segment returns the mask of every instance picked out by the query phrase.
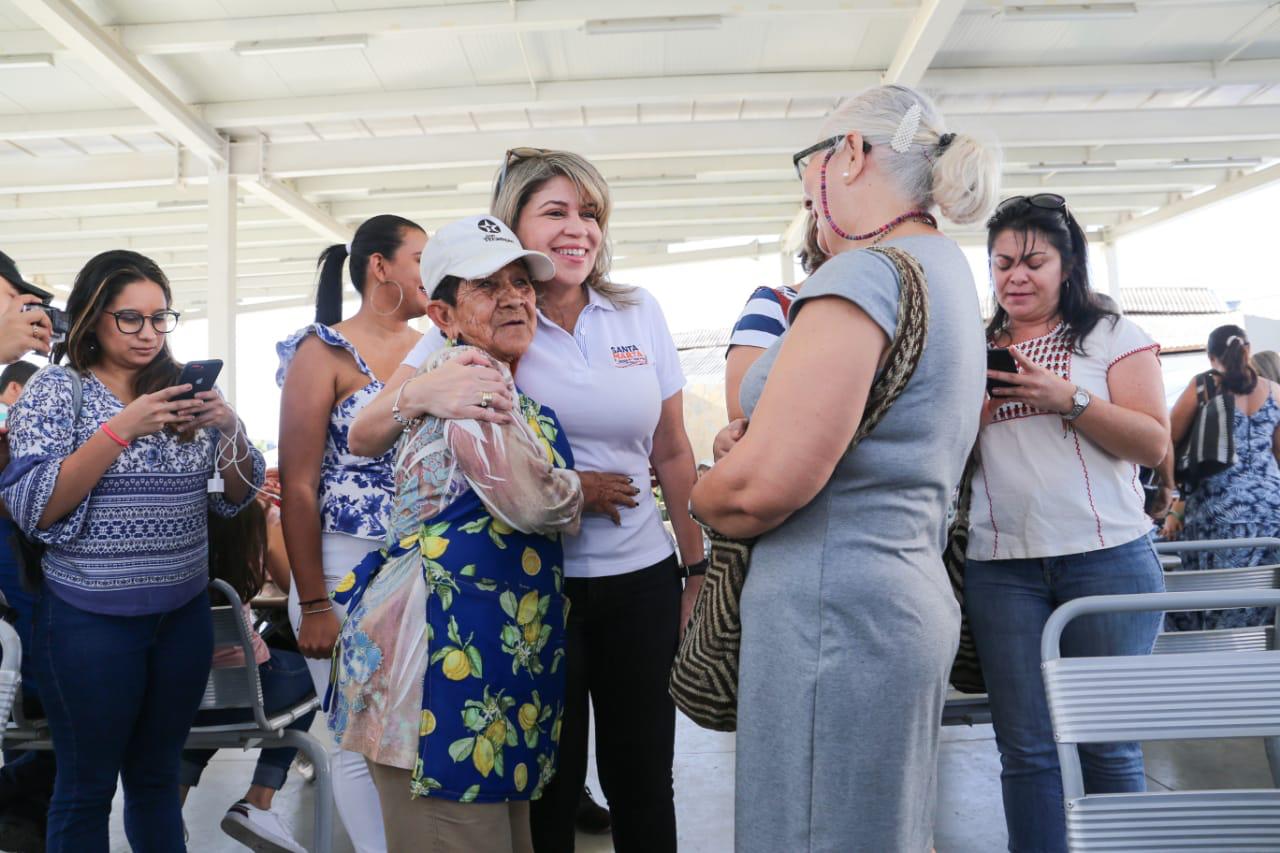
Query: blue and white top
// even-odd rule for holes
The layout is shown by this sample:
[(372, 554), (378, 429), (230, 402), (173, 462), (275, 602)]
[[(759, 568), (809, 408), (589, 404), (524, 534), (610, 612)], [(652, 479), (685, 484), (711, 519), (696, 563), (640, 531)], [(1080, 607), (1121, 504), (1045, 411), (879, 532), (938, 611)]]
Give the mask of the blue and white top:
[[(53, 492), (63, 461), (98, 431), (101, 425), (124, 409), (124, 404), (90, 372), (84, 375), (81, 409), (73, 411), (73, 380), (66, 370), (45, 370), (31, 379), (11, 413), (9, 439), (12, 458), (0, 495), (24, 534), (47, 545), (42, 562), (46, 586), (66, 602), (89, 612), (125, 616), (171, 612), (201, 593), (208, 585), (208, 511), (232, 517), (255, 498), (252, 490), (236, 505), (206, 490), (215, 465), (217, 431), (204, 428), (189, 442), (166, 430), (136, 439), (114, 461), (83, 502), (43, 531), (37, 527)], [(262, 454), (251, 447), (254, 486), (261, 486), (266, 472)]]
[(787, 314), (790, 304), (798, 296), (797, 291), (788, 287), (772, 288), (761, 286), (752, 293), (732, 330), (729, 347), (742, 345), (768, 349), (788, 328)]
[(324, 324), (313, 323), (276, 345), (280, 363), (276, 378), (279, 385), (283, 386), (289, 366), (306, 336), (313, 334), (328, 345), (348, 350), (360, 370), (369, 378), (369, 383), (335, 406), (331, 412), (321, 470), (319, 493), (322, 533), (339, 533), (363, 539), (383, 541), (394, 488), (394, 447), (377, 458), (356, 455), (349, 448), (349, 430), (357, 415), (384, 387), (349, 340), (336, 330)]

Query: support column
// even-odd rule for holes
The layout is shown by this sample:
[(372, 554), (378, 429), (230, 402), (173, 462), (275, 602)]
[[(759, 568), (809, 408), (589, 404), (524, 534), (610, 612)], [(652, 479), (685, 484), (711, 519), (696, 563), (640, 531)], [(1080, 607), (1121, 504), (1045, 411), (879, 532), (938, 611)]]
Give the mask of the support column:
[(796, 281), (795, 268), (795, 257), (793, 253), (788, 250), (784, 234), (780, 251), (781, 271), (781, 285), (790, 287), (795, 285)]
[(223, 359), (224, 366), (219, 378), (219, 384), (228, 401), (234, 406), (236, 401), (236, 296), (235, 292), (236, 270), (236, 182), (225, 165), (210, 167), (208, 186), (208, 281), (207, 305), (209, 357)]
[(1119, 303), (1120, 299), (1120, 284), (1118, 254), (1115, 239), (1108, 239), (1104, 244), (1104, 251), (1107, 268), (1107, 293)]

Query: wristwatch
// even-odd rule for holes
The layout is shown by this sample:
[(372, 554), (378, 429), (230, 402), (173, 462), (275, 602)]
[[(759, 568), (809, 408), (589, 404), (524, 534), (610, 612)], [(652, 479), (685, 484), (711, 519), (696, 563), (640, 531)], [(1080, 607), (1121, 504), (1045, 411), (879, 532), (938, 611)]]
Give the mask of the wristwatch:
[(697, 562), (680, 566), (680, 576), (686, 579), (705, 575), (709, 566), (709, 560), (705, 558)]
[(1077, 385), (1071, 399), (1073, 405), (1069, 412), (1062, 415), (1063, 419), (1068, 422), (1073, 421), (1081, 415), (1091, 403), (1091, 396), (1087, 390)]

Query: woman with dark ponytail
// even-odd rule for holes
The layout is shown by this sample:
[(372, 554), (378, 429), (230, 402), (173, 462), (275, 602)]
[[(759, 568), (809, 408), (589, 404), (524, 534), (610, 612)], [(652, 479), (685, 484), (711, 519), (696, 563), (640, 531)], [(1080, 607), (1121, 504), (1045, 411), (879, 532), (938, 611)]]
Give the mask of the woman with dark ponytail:
[[(1206, 345), (1213, 376), (1225, 394), (1233, 396), (1233, 428), (1237, 462), (1230, 468), (1200, 481), (1186, 498), (1184, 540), (1280, 537), (1280, 399), (1280, 385), (1260, 375), (1250, 363), (1251, 350), (1247, 332), (1237, 325), (1224, 325), (1212, 331)], [(1203, 630), (1271, 624), (1273, 611), (1264, 607), (1232, 610), (1170, 613), (1165, 616), (1166, 630)], [(1280, 563), (1280, 548), (1243, 548), (1222, 552), (1184, 554), (1185, 569), (1208, 569)], [(1190, 430), (1198, 406), (1196, 380), (1192, 380), (1174, 405), (1171, 415), (1171, 432), (1175, 446)]]
[[(428, 301), (418, 265), (428, 236), (418, 223), (387, 213), (362, 222), (349, 245), (333, 245), (320, 254), (315, 321), (276, 346), (281, 361), (276, 380), (282, 385), (280, 463), (283, 532), (293, 576), (289, 592), (289, 613), (301, 653), (306, 656), (318, 696), (324, 694), (329, 682), (330, 659), (344, 610), (328, 598), (338, 581), (383, 541), (393, 486), (393, 455), (365, 457), (351, 451), (349, 429), (358, 412), (383, 389), (385, 383), (421, 336), (409, 322), (426, 314)], [(336, 807), (357, 853), (387, 850), (377, 795), (362, 755), (335, 749), (332, 756)], [(454, 399), (478, 400), (491, 384), (501, 386), (501, 378), (493, 369), (474, 367), (471, 359), (459, 359), (424, 389), (432, 414), (451, 418)], [(342, 318), (344, 265), (360, 299), (359, 311), (347, 319)]]

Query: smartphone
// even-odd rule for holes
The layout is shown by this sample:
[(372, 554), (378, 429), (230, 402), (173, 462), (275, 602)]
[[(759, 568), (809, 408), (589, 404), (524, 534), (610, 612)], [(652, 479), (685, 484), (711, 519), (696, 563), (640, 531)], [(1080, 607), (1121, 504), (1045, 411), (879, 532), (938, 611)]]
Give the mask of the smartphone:
[(215, 382), (223, 366), (222, 359), (209, 359), (189, 362), (184, 366), (175, 385), (181, 385), (188, 384), (192, 385), (192, 390), (172, 398), (176, 400), (184, 400), (191, 399), (198, 393), (213, 390)]
[[(1018, 373), (1017, 363), (1007, 348), (987, 349), (987, 369), (1012, 373)], [(995, 388), (1004, 387), (1014, 387), (1014, 383), (988, 377), (986, 387), (988, 394)]]

